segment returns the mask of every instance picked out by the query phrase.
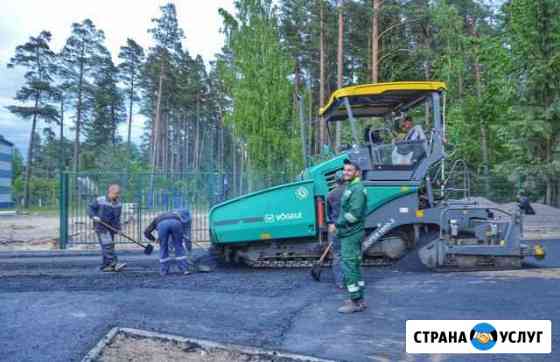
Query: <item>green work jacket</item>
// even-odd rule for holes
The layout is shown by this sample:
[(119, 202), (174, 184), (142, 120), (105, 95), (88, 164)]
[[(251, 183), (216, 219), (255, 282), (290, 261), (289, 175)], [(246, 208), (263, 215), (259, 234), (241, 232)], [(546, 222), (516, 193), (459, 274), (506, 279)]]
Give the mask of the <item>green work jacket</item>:
[(356, 178), (348, 184), (341, 198), (341, 208), (339, 216), (336, 222), (337, 234), (338, 237), (342, 237), (349, 236), (364, 230), (367, 207), (367, 191), (359, 178)]

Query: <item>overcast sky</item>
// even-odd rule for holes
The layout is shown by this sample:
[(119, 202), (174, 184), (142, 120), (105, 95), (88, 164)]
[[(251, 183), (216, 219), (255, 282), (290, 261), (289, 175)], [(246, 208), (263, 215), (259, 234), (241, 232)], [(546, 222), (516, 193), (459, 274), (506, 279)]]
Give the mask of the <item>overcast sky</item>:
[[(54, 1), (36, 0), (4, 0), (0, 13), (0, 134), (14, 143), (25, 156), (32, 122), (15, 118), (5, 107), (13, 103), (13, 97), (23, 81), (23, 71), (9, 70), (5, 66), (14, 53), (15, 47), (26, 42), (31, 35), (36, 35), (43, 30), (50, 30), (53, 36), (51, 47), (58, 52), (63, 46), (70, 33), (72, 23), (90, 18), (98, 28), (105, 32), (107, 46), (112, 53), (114, 62), (116, 61), (120, 46), (125, 44), (127, 38), (132, 38), (145, 48), (151, 47), (152, 42), (147, 30), (151, 25), (151, 19), (160, 15), (159, 7), (170, 1), (166, 0), (58, 0)], [(233, 0), (175, 0), (179, 22), (186, 35), (183, 45), (194, 56), (201, 54), (206, 62), (211, 61), (223, 45), (223, 36), (220, 32), (221, 20), (217, 10), (221, 7), (233, 12)], [(141, 119), (134, 128), (133, 137), (138, 141), (142, 130)], [(122, 125), (120, 132), (124, 137), (126, 125)], [(45, 127), (41, 122), (39, 128)]]

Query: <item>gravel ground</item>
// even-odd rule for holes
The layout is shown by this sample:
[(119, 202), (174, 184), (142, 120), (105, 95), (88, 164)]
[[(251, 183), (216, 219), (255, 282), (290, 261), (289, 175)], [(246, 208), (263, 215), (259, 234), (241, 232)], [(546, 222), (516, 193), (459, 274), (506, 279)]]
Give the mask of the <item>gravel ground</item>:
[(273, 356), (260, 353), (245, 353), (236, 350), (216, 347), (204, 347), (196, 343), (185, 342), (131, 335), (124, 333), (118, 333), (113, 339), (102, 351), (96, 362), (117, 362), (124, 361), (147, 362), (157, 362), (161, 361), (172, 362), (229, 362), (233, 361), (244, 362), (297, 362), (303, 360), (281, 356)]
[(0, 251), (21, 250), (49, 250), (56, 246), (53, 239), (58, 238), (59, 229), (58, 216), (52, 215), (33, 215), (12, 215), (0, 216)]
[[(50, 215), (27, 214), (29, 215), (12, 215), (0, 216), (0, 252), (11, 251), (41, 251), (58, 249), (59, 227), (59, 216), (54, 214)], [(98, 250), (98, 245), (95, 233), (90, 220), (83, 217), (79, 219), (70, 218), (69, 241), (68, 248), (74, 250)], [(205, 226), (207, 215), (196, 214), (193, 220), (193, 240), (199, 242), (208, 240), (208, 231)], [(123, 218), (122, 231), (136, 238), (137, 224), (135, 218)], [(117, 241), (125, 241), (117, 245), (122, 249), (132, 249), (137, 248), (121, 237), (117, 237)], [(142, 221), (144, 227), (150, 223), (153, 216), (146, 215)], [(78, 243), (72, 244), (74, 238)]]
[[(331, 275), (325, 271), (322, 283), (311, 282), (308, 269), (276, 270), (255, 270), (241, 267), (223, 266), (213, 273), (184, 276), (176, 274), (162, 279), (157, 272), (157, 257), (123, 255), (122, 260), (129, 263), (128, 271), (117, 274), (97, 272), (98, 257), (0, 258), (0, 361), (79, 361), (113, 326), (128, 327), (213, 341), (265, 348), (343, 361), (560, 361), (560, 321), (558, 277), (560, 270), (560, 241), (550, 241), (545, 244), (548, 253), (545, 261), (533, 262), (526, 270), (516, 271), (461, 273), (420, 273), (402, 272), (389, 268), (370, 268), (365, 270), (366, 296), (369, 307), (364, 313), (349, 315), (336, 314), (336, 309), (348, 296), (333, 287)], [(552, 319), (553, 355), (435, 356), (407, 355), (404, 350), (404, 329), (406, 319)]]

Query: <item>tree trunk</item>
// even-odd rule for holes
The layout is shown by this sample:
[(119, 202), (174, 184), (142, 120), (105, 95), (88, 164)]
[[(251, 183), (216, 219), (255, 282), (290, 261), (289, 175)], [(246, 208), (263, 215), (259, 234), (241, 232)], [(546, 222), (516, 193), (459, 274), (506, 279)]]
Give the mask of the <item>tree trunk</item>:
[(60, 157), (59, 161), (60, 165), (59, 165), (61, 173), (64, 170), (65, 166), (65, 160), (64, 139), (64, 98), (63, 94), (61, 99), (60, 106), (60, 144), (59, 157)]
[(379, 14), (381, 6), (382, 0), (372, 0), (373, 2), (372, 30), (371, 43), (372, 47), (371, 48), (371, 77), (372, 83), (377, 83), (379, 80), (379, 39)]
[(111, 104), (111, 120), (112, 124), (111, 135), (112, 144), (113, 148), (115, 147), (116, 143), (116, 133), (117, 123), (115, 114), (115, 110), (114, 97)]
[(186, 134), (186, 167), (190, 173), (192, 170), (192, 141), (193, 121), (193, 117), (192, 112), (189, 116)]
[(32, 173), (33, 149), (35, 137), (35, 133), (37, 120), (37, 112), (39, 101), (40, 93), (38, 93), (35, 98), (35, 112), (33, 116), (31, 132), (28, 150), (27, 157), (27, 164), (25, 181), (24, 194), (24, 208), (29, 208), (30, 202), (30, 184)]
[(129, 118), (128, 122), (127, 143), (127, 151), (129, 154), (129, 158), (131, 154), (131, 133), (133, 108), (134, 94), (134, 71), (133, 69), (131, 76), (131, 84), (129, 96), (130, 97), (129, 104)]
[[(545, 200), (545, 204), (549, 205), (553, 205), (553, 180), (551, 176), (547, 175), (545, 178), (546, 186)], [(551, 139), (549, 135), (545, 140), (545, 162), (548, 167), (552, 160), (552, 152)]]
[(199, 167), (199, 151), (200, 139), (199, 141), (200, 135), (200, 99), (198, 95), (197, 94), (196, 105), (196, 110), (195, 129), (194, 150), (193, 154), (194, 160), (194, 167), (197, 171)]
[[(489, 168), (489, 158), (488, 135), (487, 125), (480, 113), (479, 114), (480, 134), (483, 169), (483, 174), (485, 181), (485, 191), (487, 198), (490, 191)], [(478, 48), (476, 51), (475, 49), (474, 64), (475, 82), (478, 107), (478, 113), (480, 111), (480, 107), (482, 104), (482, 93), (481, 72), (481, 68), (478, 56)], [(476, 30), (476, 18), (468, 18), (467, 21), (469, 28), (470, 35), (479, 39), (480, 35)]]
[[(324, 92), (325, 84), (325, 43), (324, 36), (325, 38), (324, 19), (324, 7), (323, 0), (319, 0), (320, 2), (320, 63), (319, 100), (319, 104), (321, 108), (325, 106), (325, 96)], [(324, 117), (321, 117), (320, 121), (319, 142), (319, 153), (323, 145), (326, 144), (326, 123)]]
[[(431, 118), (431, 106), (430, 102), (425, 102), (425, 114), (424, 125), (424, 129), (429, 129), (432, 127), (430, 127), (432, 123)], [(424, 73), (426, 81), (431, 79), (431, 64), (426, 60), (425, 64), (424, 65)]]
[(293, 101), (293, 108), (295, 112), (297, 112), (298, 106), (298, 98), (300, 86), (301, 79), (299, 78), (301, 77), (300, 72), (299, 58), (297, 56), (294, 63), (294, 80)]
[(235, 195), (233, 196), (237, 196), (240, 195), (239, 188), (238, 189), (237, 168), (237, 159), (235, 143), (235, 136), (232, 135), (231, 140), (231, 144), (232, 166), (232, 170), (233, 188)]
[(224, 134), (223, 121), (222, 121), (220, 129), (220, 155), (219, 153), (220, 161), (220, 171), (221, 173), (225, 173), (224, 164), (224, 144), (225, 146), (224, 138)]
[[(344, 65), (343, 61), (344, 43), (344, 25), (343, 4), (343, 0), (339, 0), (338, 17), (338, 39), (337, 62), (337, 87), (338, 89), (342, 88), (343, 84), (343, 73)], [(336, 122), (336, 136), (335, 147), (338, 148), (341, 143), (341, 122)]]
[(182, 114), (182, 123), (181, 144), (181, 172), (185, 172), (187, 168), (187, 127), (186, 114)]
[(152, 131), (154, 135), (154, 140), (152, 160), (152, 171), (155, 171), (160, 165), (158, 161), (161, 155), (161, 146), (160, 142), (161, 136), (160, 128), (161, 114), (160, 116), (163, 83), (164, 73), (164, 62), (163, 57), (160, 64), (160, 72), (158, 86), (158, 91), (156, 105), (156, 110), (155, 119)]
[(74, 159), (74, 172), (78, 172), (80, 168), (80, 134), (82, 111), (82, 96), (83, 90), (84, 68), (84, 62), (82, 59), (80, 62), (80, 72), (78, 88), (78, 96), (77, 113), (75, 134), (74, 153), (73, 157)]

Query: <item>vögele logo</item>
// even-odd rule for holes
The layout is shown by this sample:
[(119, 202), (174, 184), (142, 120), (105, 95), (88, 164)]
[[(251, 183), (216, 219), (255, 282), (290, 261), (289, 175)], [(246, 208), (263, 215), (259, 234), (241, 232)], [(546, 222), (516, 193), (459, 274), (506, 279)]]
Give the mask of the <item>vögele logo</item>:
[(479, 323), (473, 327), (470, 333), (470, 340), (472, 345), (479, 350), (484, 351), (490, 350), (496, 344), (498, 337), (498, 333), (496, 329), (492, 325), (488, 323)]

